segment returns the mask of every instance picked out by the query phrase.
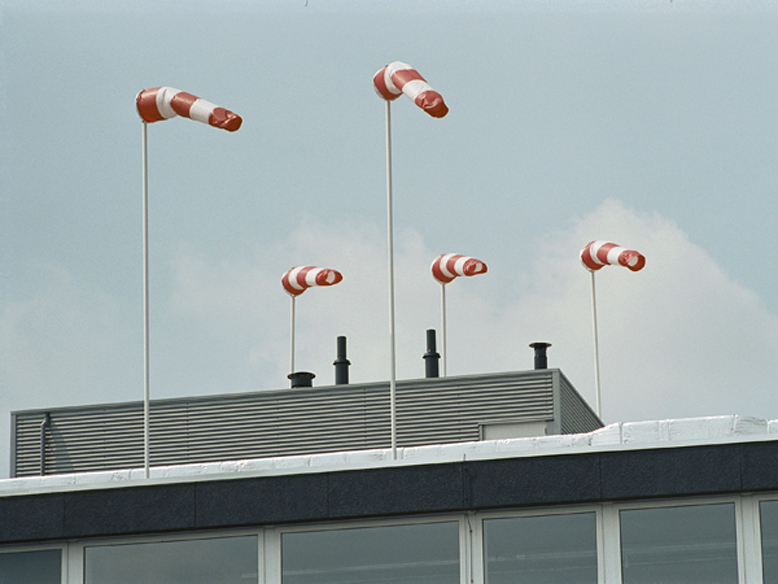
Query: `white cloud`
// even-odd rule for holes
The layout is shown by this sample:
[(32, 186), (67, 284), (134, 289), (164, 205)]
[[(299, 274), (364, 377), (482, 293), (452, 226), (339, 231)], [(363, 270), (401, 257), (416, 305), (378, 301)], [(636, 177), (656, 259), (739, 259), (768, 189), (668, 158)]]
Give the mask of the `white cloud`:
[[(579, 263), (578, 252), (591, 239), (607, 239), (642, 252), (647, 258), (646, 268), (637, 274), (615, 266), (596, 273), (604, 415), (607, 421), (734, 413), (778, 418), (778, 400), (769, 389), (778, 373), (778, 318), (767, 311), (757, 296), (730, 279), (704, 250), (693, 244), (675, 223), (657, 214), (642, 214), (626, 209), (617, 201), (606, 201), (595, 212), (573, 221), (567, 229), (548, 234), (535, 250), (534, 263), (523, 273), (517, 257), (481, 258), (490, 266), (487, 275), (458, 280), (448, 286), (448, 374), (453, 375), (531, 368), (533, 352), (526, 346), (533, 341), (550, 341), (549, 366), (561, 368), (594, 406), (593, 352), (589, 274)], [(384, 230), (374, 225), (332, 228), (308, 218), (287, 245), (247, 261), (209, 263), (186, 252), (177, 259), (178, 284), (173, 303), (178, 311), (217, 327), (232, 322), (233, 338), (247, 341), (240, 349), (254, 378), (267, 388), (284, 386), (288, 363), (289, 300), (278, 282), (285, 269), (306, 263), (341, 270), (345, 280), (335, 288), (310, 290), (297, 299), (297, 368), (316, 372), (318, 385), (331, 384), (336, 335), (348, 336), (352, 382), (389, 379), (387, 262)], [(424, 330), (440, 327), (440, 287), (429, 274), (429, 263), (441, 251), (468, 252), (464, 250), (428, 250), (418, 233), (404, 232), (396, 235), (397, 327), (398, 379), (423, 377)], [(487, 288), (496, 285), (514, 287), (516, 296), (499, 305)], [(230, 335), (213, 331), (220, 339)]]
[(574, 222), (568, 230), (548, 235), (540, 253), (547, 252), (549, 256), (538, 262), (534, 270), (535, 290), (511, 307), (510, 321), (522, 322), (554, 344), (551, 362), (560, 365), (593, 404), (593, 365), (591, 331), (590, 278), (577, 261), (577, 252), (592, 239), (610, 240), (643, 253), (647, 259), (646, 268), (636, 273), (617, 267), (607, 267), (596, 273), (603, 398), (603, 413), (608, 421), (734, 413), (778, 418), (778, 401), (769, 389), (778, 375), (778, 317), (768, 312), (758, 297), (729, 278), (706, 252), (689, 241), (684, 232), (671, 221), (656, 214), (640, 214), (626, 209), (618, 202), (606, 201), (595, 212)]
[[(458, 279), (447, 287), (449, 376), (532, 368), (531, 341), (550, 341), (549, 366), (560, 368), (593, 406), (594, 392), (589, 274), (578, 261), (579, 250), (591, 239), (606, 239), (639, 251), (647, 257), (646, 268), (636, 274), (619, 267), (607, 267), (596, 273), (598, 301), (604, 417), (606, 421), (668, 418), (732, 413), (778, 419), (778, 318), (766, 309), (759, 297), (733, 280), (669, 218), (627, 210), (617, 201), (606, 201), (599, 208), (538, 242), (532, 260), (511, 257), (509, 242), (500, 258), (479, 257), (490, 266), (487, 275)], [(389, 379), (388, 282), (385, 231), (377, 224), (332, 227), (309, 217), (293, 235), (272, 249), (257, 249), (253, 255), (217, 259), (183, 244), (172, 258), (173, 289), (158, 286), (152, 316), (152, 398), (286, 387), (289, 362), (289, 298), (280, 285), (281, 275), (292, 266), (306, 264), (339, 269), (345, 280), (332, 288), (310, 289), (297, 299), (297, 368), (317, 373), (316, 385), (332, 384), (337, 335), (347, 335), (352, 383)], [(6, 435), (9, 410), (142, 398), (140, 316), (59, 266), (40, 266), (30, 271), (28, 298), (6, 300), (0, 316), (0, 349), (3, 354), (0, 431)], [(440, 328), (440, 287), (429, 274), (429, 263), (441, 252), (471, 253), (468, 249), (429, 250), (419, 234), (409, 231), (396, 234), (397, 332), (398, 379), (423, 377), (426, 328)], [(496, 285), (510, 292), (494, 294)]]

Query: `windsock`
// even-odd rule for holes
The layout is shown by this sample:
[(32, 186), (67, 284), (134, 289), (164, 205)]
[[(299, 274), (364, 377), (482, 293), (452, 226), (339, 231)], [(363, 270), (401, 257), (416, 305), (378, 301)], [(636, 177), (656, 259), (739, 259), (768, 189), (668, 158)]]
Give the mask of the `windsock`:
[(373, 80), (375, 89), (379, 96), (388, 101), (392, 101), (404, 93), (418, 106), (431, 116), (437, 118), (443, 118), (449, 111), (441, 95), (433, 89), (419, 73), (409, 65), (396, 61), (381, 69), (374, 75)]
[(459, 254), (449, 253), (437, 257), (431, 264), (432, 276), (442, 284), (446, 284), (452, 281), (458, 276), (472, 276), (488, 272), (486, 264), (481, 261), (471, 257), (464, 256)]
[(238, 130), (242, 123), (242, 118), (234, 113), (207, 101), (185, 92), (167, 86), (142, 90), (136, 98), (136, 107), (141, 118), (147, 122), (151, 123), (171, 118), (178, 115), (202, 122), (217, 128), (221, 128), (231, 132)]
[(342, 274), (336, 270), (327, 268), (318, 268), (311, 266), (300, 266), (288, 270), (283, 276), (281, 281), (284, 288), (291, 296), (297, 296), (303, 293), (307, 288), (315, 286), (330, 286), (339, 283), (343, 278)]
[(581, 260), (586, 268), (592, 272), (596, 271), (607, 265), (620, 265), (626, 267), (632, 271), (636, 272), (642, 269), (645, 265), (645, 257), (637, 251), (626, 249), (617, 245), (618, 244), (602, 241), (592, 241), (581, 250), (580, 255)]

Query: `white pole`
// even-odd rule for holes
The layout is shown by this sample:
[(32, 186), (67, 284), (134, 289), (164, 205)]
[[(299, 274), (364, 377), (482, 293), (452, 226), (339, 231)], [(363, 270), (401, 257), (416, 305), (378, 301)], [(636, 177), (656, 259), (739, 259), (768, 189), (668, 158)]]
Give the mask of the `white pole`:
[(290, 374), (295, 373), (295, 296), (291, 294), (291, 305), (290, 334)]
[(148, 163), (147, 122), (142, 121), (142, 205), (143, 227), (143, 309), (144, 369), (144, 411), (143, 415), (144, 437), (144, 460), (145, 478), (150, 478), (150, 410), (149, 404), (150, 400), (149, 379), (149, 307), (148, 232)]
[(442, 365), (442, 376), (446, 378), (446, 292), (445, 294), (446, 287), (445, 283), (441, 283), (441, 343)]
[(392, 460), (396, 460), (397, 456), (396, 423), (396, 360), (395, 337), (395, 296), (394, 273), (392, 204), (392, 168), (391, 145), (391, 104), (387, 99), (386, 104), (386, 160), (387, 182), (387, 223), (388, 245), (389, 283), (390, 341), (390, 415)]
[(596, 300), (595, 283), (595, 272), (591, 270), (591, 286), (592, 308), (593, 330), (594, 354), (595, 379), (596, 393), (596, 411), (598, 416), (601, 417), (601, 392), (600, 381), (599, 358), (598, 333), (597, 322)]

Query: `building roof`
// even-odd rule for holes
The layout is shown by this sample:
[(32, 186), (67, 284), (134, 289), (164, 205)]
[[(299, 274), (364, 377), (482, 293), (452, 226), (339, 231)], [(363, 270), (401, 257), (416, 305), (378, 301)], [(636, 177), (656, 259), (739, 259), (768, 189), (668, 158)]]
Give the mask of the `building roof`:
[(592, 433), (401, 448), (395, 461), (386, 449), (152, 468), (151, 478), (143, 479), (143, 469), (0, 480), (0, 543), (41, 542), (83, 538), (209, 530), (416, 515), (589, 504), (607, 502), (775, 491), (778, 486), (778, 443), (775, 439), (778, 422), (728, 416), (691, 419), (613, 424)]
[(492, 440), (398, 448), (396, 460), (392, 460), (390, 448), (189, 464), (158, 466), (150, 468), (150, 477), (146, 480), (143, 468), (24, 477), (0, 480), (0, 497), (17, 495), (132, 486), (205, 481), (220, 479), (282, 476), (286, 475), (415, 466), (459, 462), (611, 452), (774, 441), (778, 439), (778, 421), (730, 415), (724, 416), (614, 423), (589, 433)]

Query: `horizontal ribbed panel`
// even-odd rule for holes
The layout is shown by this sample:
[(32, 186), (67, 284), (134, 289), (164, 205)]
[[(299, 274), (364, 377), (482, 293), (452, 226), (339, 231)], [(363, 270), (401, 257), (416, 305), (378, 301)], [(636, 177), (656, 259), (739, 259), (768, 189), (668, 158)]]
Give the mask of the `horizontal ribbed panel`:
[(564, 375), (560, 374), (560, 404), (561, 432), (564, 434), (578, 432), (590, 432), (602, 426), (602, 423), (585, 401), (580, 396)]
[[(154, 401), (150, 404), (151, 464), (156, 466), (390, 447), (390, 401), (388, 383), (334, 386), (183, 399)], [(553, 371), (549, 370), (518, 373), (406, 381), (397, 383), (397, 442), (400, 447), (479, 440), (479, 424), (498, 419), (521, 421), (552, 421), (554, 409)], [(143, 466), (143, 406), (137, 403), (51, 410), (45, 441), (45, 468), (47, 474), (138, 467)], [(15, 459), (16, 477), (41, 474), (41, 425), (45, 411), (15, 413)], [(567, 407), (574, 417), (569, 432), (586, 430), (598, 421), (586, 420), (587, 407)], [(581, 400), (574, 389), (566, 399)]]

